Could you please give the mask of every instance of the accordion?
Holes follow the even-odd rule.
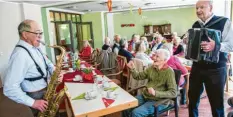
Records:
[[[195,61],[193,62],[203,61],[215,63],[218,63],[219,59],[219,57],[220,51],[219,53],[220,48],[221,32],[218,30],[211,29],[205,28],[193,28],[188,30],[188,40],[185,57],[187,59]],[[201,45],[200,45],[202,41],[206,41],[209,42],[209,41],[208,37],[215,41],[215,46],[214,50],[213,50],[209,52],[205,52],[201,49]]]

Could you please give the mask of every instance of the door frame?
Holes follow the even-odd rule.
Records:
[[[91,42],[92,40],[92,46],[94,49],[94,40],[93,29],[92,22],[76,22],[78,23],[74,23],[76,24],[76,28],[77,32],[79,32],[79,30],[78,26],[83,25],[89,24],[90,26],[91,40],[92,38]],[[82,40],[80,41],[83,41],[83,31],[81,26],[81,35],[82,33],[81,37],[82,35]],[[79,46],[80,47],[82,47],[81,43]],[[77,33],[76,37],[78,37],[78,33]]]
[[[59,37],[60,39],[59,35],[60,36],[59,32],[58,29],[59,31],[58,25],[61,24],[68,24],[69,26],[69,32],[70,30],[69,34],[70,32],[70,37],[71,41],[70,39],[71,43],[71,50],[74,54],[75,50],[73,49],[75,49],[74,46],[73,42],[74,44],[73,39],[73,34],[72,23],[74,22],[70,21],[54,21],[55,25],[56,33],[56,39],[57,45],[61,45],[60,42]]]

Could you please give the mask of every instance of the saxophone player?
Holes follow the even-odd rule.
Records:
[[[14,101],[25,105],[31,108],[33,115],[36,116],[39,111],[44,112],[48,106],[48,102],[42,99],[44,94],[45,94],[48,82],[48,79],[55,69],[54,65],[52,63],[41,51],[39,47],[40,45],[39,41],[40,41],[43,33],[40,27],[36,21],[30,20],[25,20],[19,24],[18,29],[19,36],[20,38],[13,51],[10,58],[7,69],[4,76],[4,95]],[[61,82],[63,78],[63,74],[59,74],[59,81]]]

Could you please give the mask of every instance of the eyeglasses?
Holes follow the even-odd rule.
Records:
[[[37,32],[25,31],[26,32],[34,34],[37,36],[40,36],[44,33],[42,32]]]

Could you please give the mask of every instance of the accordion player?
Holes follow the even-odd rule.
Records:
[[[217,30],[205,28],[193,28],[188,30],[188,41],[187,45],[185,58],[191,60],[195,61],[193,62],[204,61],[214,63],[218,63],[219,59],[219,57],[220,51],[219,53],[220,48],[221,32]],[[215,41],[215,45],[214,50],[213,50],[209,52],[205,52],[201,49],[201,45],[200,45],[202,41],[208,41],[209,43],[208,37]]]

